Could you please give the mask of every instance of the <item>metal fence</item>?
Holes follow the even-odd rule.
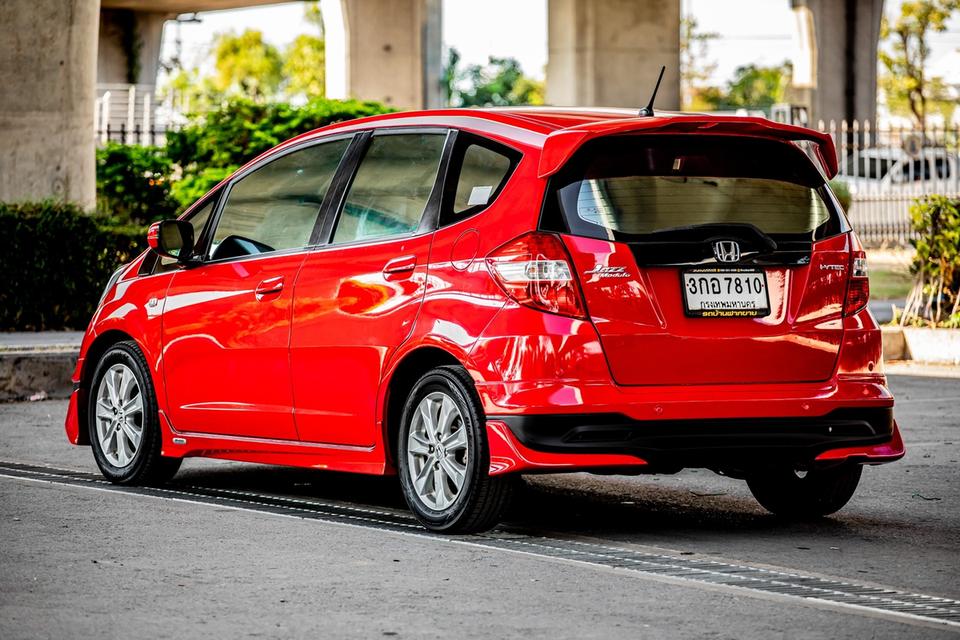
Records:
[[[837,179],[845,183],[851,194],[851,203],[848,213],[851,223],[867,246],[907,246],[913,235],[909,210],[914,201],[926,195],[940,194],[960,199],[960,165],[958,161],[958,126],[931,126],[923,128],[892,126],[873,127],[870,122],[852,122],[819,123],[820,130],[831,134],[836,146],[840,173]]]

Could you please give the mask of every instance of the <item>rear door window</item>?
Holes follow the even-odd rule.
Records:
[[[446,131],[435,133],[414,133],[374,135],[347,192],[332,240],[334,245],[415,232],[417,230],[436,181],[446,137]]]
[[[464,147],[462,154],[454,199],[451,212],[454,218],[461,218],[484,208],[493,201],[508,177],[515,161],[507,154],[476,143],[467,143]]]

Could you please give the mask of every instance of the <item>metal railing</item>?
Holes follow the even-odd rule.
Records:
[[[179,110],[174,107],[173,96],[168,96],[163,101],[157,98],[154,85],[116,84],[98,84],[94,121],[94,131],[98,145],[109,141],[127,144],[152,145],[161,145],[165,143],[166,131],[178,125],[183,118]]]
[[[836,146],[840,172],[837,179],[845,183],[852,194],[848,216],[862,241],[869,246],[907,246],[914,236],[909,210],[917,198],[936,193],[960,199],[960,163],[958,159],[958,140],[960,129],[958,125],[918,127],[889,125],[878,127],[867,121],[821,123],[819,129],[830,134]]]

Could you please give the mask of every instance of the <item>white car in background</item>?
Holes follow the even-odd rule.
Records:
[[[935,193],[956,193],[960,188],[960,179],[957,155],[942,148],[933,147],[923,149],[913,155],[900,148],[871,148],[857,151],[840,160],[840,174],[836,177],[846,183],[852,195],[921,195]]]

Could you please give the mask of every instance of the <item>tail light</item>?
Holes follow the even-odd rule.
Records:
[[[869,284],[866,255],[863,250],[855,250],[851,252],[850,275],[844,309],[844,315],[852,315],[863,309],[869,301]]]
[[[569,256],[560,238],[552,234],[533,232],[519,237],[496,249],[487,256],[487,265],[494,278],[510,297],[521,304],[547,312],[579,318],[585,318],[585,309],[575,277]]]

